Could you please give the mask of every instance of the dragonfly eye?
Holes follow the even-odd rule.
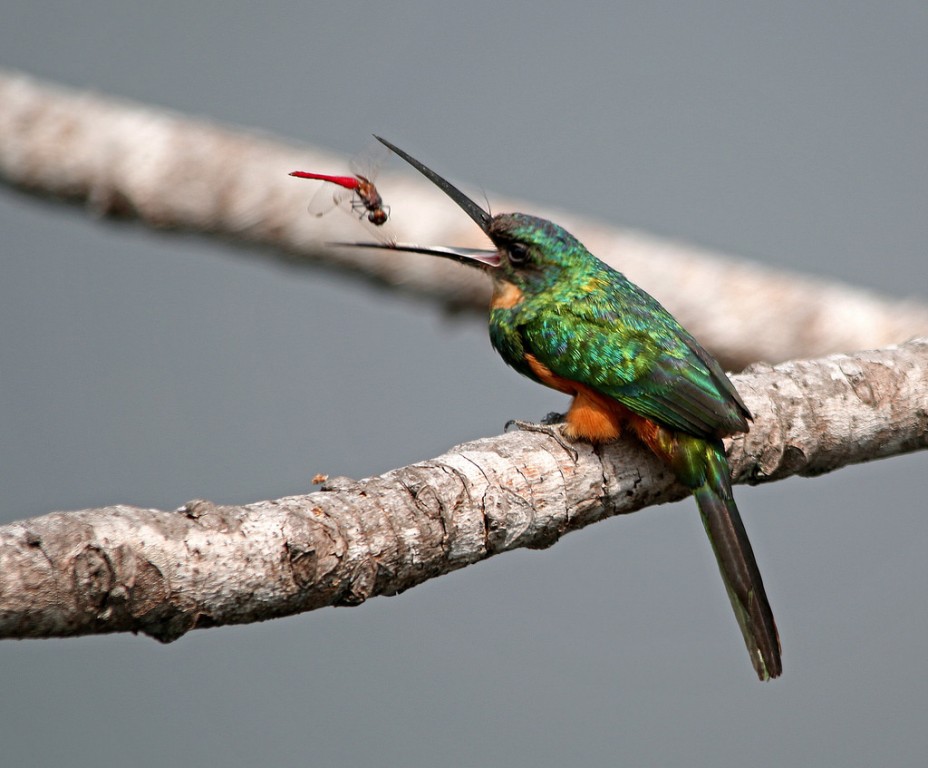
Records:
[[[516,242],[509,245],[508,250],[509,260],[511,264],[518,266],[527,262],[529,258],[528,248],[524,244]]]

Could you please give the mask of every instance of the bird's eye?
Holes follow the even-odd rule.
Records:
[[[509,261],[514,265],[520,265],[528,261],[529,255],[527,246],[521,243],[513,243],[508,247]]]

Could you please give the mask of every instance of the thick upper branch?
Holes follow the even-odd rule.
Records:
[[[675,499],[685,494],[663,467],[637,444],[622,440],[599,451],[578,443],[576,458],[547,435],[518,431],[458,446],[443,456],[360,481],[336,478],[319,492],[236,507],[219,507],[205,501],[192,502],[173,512],[120,506],[48,515],[0,527],[0,637],[46,637],[122,631],[143,632],[168,641],[193,628],[257,621],[329,605],[355,605],[375,595],[388,595],[514,547],[548,547],[562,535],[608,516]],[[749,434],[733,439],[729,452],[736,481],[759,482],[799,474],[820,474],[848,464],[928,448],[928,338],[895,348],[756,368],[733,379],[756,419]]]
[[[376,282],[435,298],[449,307],[486,308],[489,290],[482,275],[438,260],[398,253],[376,254],[326,247],[327,240],[358,240],[358,225],[345,216],[310,217],[304,211],[313,190],[306,182],[287,177],[294,168],[345,169],[345,160],[302,146],[290,145],[166,112],[48,85],[24,76],[0,71],[0,178],[25,191],[84,203],[96,214],[134,218],[145,225],[227,237],[297,263],[319,263],[346,270]],[[747,264],[636,232],[602,226],[562,213],[547,213],[520,203],[494,201],[495,210],[522,209],[547,215],[570,228],[597,255],[623,271],[657,297],[730,368],[738,369],[755,360],[777,361],[854,349],[877,348],[928,332],[928,308],[920,304],[884,300],[866,292]],[[464,215],[422,179],[386,175],[379,185],[391,204],[398,235],[401,240],[431,244],[487,245]],[[704,296],[713,296],[713,313],[705,312]]]

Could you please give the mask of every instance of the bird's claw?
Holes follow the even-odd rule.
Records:
[[[508,421],[505,426],[506,431],[514,426],[523,431],[542,433],[551,437],[567,452],[572,456],[575,462],[579,460],[579,453],[566,439],[560,425],[563,421],[564,415],[552,412],[547,415],[540,423],[529,422],[515,419]]]

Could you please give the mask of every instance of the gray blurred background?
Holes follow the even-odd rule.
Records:
[[[169,646],[130,636],[0,643],[0,763],[5,766],[195,765],[548,766],[923,765],[928,746],[926,457],[915,455],[737,492],[783,636],[785,675],[772,685],[755,681],[692,501],[648,510],[573,534],[548,551],[510,553],[391,598],[254,626],[198,631]],[[0,66],[354,153],[379,131],[450,176],[501,194],[524,197],[791,269],[928,302],[928,180],[928,6],[924,3],[605,3],[283,3],[41,3],[5,0],[0,27]],[[481,321],[444,319],[430,306],[317,271],[291,270],[202,240],[147,232],[0,189],[0,521],[117,502],[172,508],[193,497],[237,503],[307,491],[316,471],[361,477],[432,456],[463,440],[498,433],[509,418],[535,419],[565,400],[509,371],[490,349]]]

